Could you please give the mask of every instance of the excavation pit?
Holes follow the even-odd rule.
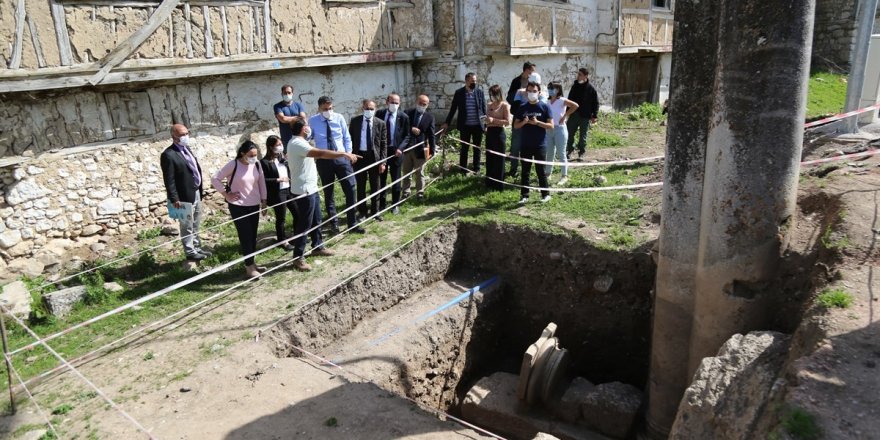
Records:
[[[466,393],[481,379],[497,373],[519,374],[523,353],[549,322],[557,323],[560,345],[570,352],[569,378],[580,377],[596,384],[620,382],[643,389],[647,377],[652,286],[655,273],[650,254],[650,243],[631,251],[618,252],[599,249],[586,240],[507,225],[448,224],[419,239],[383,263],[341,285],[316,302],[308,305],[273,327],[273,345],[278,356],[304,356],[296,347],[325,357],[355,375],[424,404],[459,416]]]

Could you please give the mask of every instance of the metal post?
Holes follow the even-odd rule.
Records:
[[[879,0],[859,0],[858,5],[858,25],[856,33],[854,48],[851,54],[850,63],[851,69],[848,79],[845,112],[856,110],[859,106],[862,92],[864,85],[866,64],[873,26]],[[851,133],[857,133],[859,116],[849,117],[846,121],[846,132]]]
[[[8,356],[8,350],[7,337],[4,317],[6,312],[5,307],[0,306],[0,339],[2,339],[2,348],[7,372],[10,403],[12,414],[16,413],[15,397],[13,389],[12,366]]]

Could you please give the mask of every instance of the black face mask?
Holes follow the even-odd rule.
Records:
[[[476,85],[475,83],[470,83],[472,84],[468,84],[468,88],[472,90],[475,89]]]

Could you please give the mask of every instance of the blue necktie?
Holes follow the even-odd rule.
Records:
[[[327,144],[328,150],[334,151],[338,151],[337,150],[330,125],[330,121],[327,119],[325,119],[326,127]]]

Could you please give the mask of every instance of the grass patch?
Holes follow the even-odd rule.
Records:
[[[158,238],[161,234],[161,227],[155,227],[151,228],[138,231],[136,238],[139,241],[144,241],[153,239]]]
[[[65,403],[54,408],[51,413],[53,415],[64,415],[68,413],[74,409],[74,406],[71,404]]]
[[[842,111],[845,104],[846,94],[847,88],[846,75],[823,72],[818,72],[811,75],[809,81],[806,116],[809,120],[823,115],[836,114]]]
[[[338,421],[335,417],[331,417],[326,420],[325,419],[324,425],[328,427],[337,427],[338,425]]]
[[[850,240],[846,234],[835,232],[833,228],[833,225],[829,224],[822,236],[820,240],[823,246],[827,249],[841,251],[849,247],[850,245]]]
[[[790,410],[783,416],[782,425],[786,432],[797,440],[815,440],[820,439],[821,431],[813,415],[800,408],[795,408]]]
[[[848,308],[853,304],[854,300],[853,296],[845,290],[841,288],[837,288],[835,289],[826,289],[817,296],[817,302],[822,306],[829,309],[832,308]]]

